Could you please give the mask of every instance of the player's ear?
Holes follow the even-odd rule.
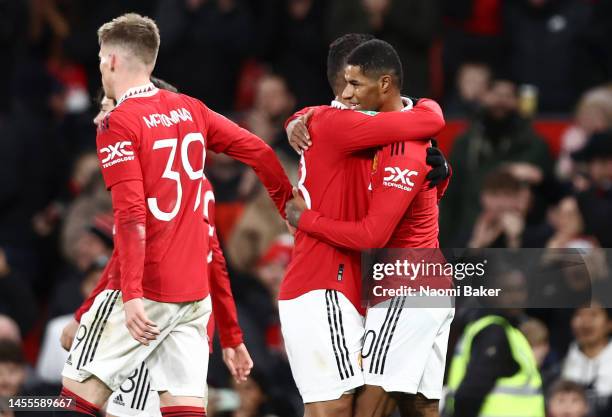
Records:
[[[387,93],[390,89],[392,85],[392,80],[390,75],[382,75],[379,79],[379,87],[381,92],[383,93]]]
[[[117,57],[116,54],[112,53],[111,55],[110,53],[110,61],[109,65],[111,72],[114,72],[115,70]]]

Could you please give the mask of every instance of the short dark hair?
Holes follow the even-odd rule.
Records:
[[[21,365],[25,364],[25,360],[22,348],[19,344],[11,340],[0,340],[0,363],[13,363]]]
[[[558,394],[565,393],[576,393],[582,398],[585,403],[587,402],[587,398],[586,393],[584,387],[577,383],[572,381],[560,379],[554,382],[550,388],[547,396],[549,400],[554,396]]]
[[[487,174],[483,182],[481,193],[498,193],[502,192],[509,193],[516,193],[527,187],[527,184],[514,176],[511,172],[504,168],[499,168]]]
[[[349,33],[351,34],[346,34],[334,40],[329,47],[327,62],[327,76],[330,87],[335,91],[336,87],[339,82],[338,78],[343,76],[345,66],[348,57],[355,48],[364,43],[375,38],[371,34],[356,33]]]
[[[347,59],[347,65],[359,66],[363,74],[371,78],[377,78],[383,75],[391,75],[396,86],[401,90],[403,81],[403,73],[401,61],[395,49],[387,42],[377,39],[372,39],[355,48],[351,53]]]

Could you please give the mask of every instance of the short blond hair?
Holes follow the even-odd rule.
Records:
[[[102,25],[98,30],[98,36],[99,44],[116,45],[126,48],[134,56],[140,59],[145,65],[150,66],[154,65],[157,57],[160,43],[160,39],[159,30],[154,20],[148,17],[144,17],[135,13],[127,13],[112,20]]]

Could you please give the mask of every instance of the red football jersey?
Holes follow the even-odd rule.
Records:
[[[357,221],[342,221],[324,217],[318,212],[311,210],[305,211],[300,220],[299,228],[317,238],[334,245],[356,250],[371,248],[438,248],[438,199],[439,191],[435,188],[430,188],[425,178],[431,168],[425,164],[427,148],[431,145],[427,142],[412,141],[391,144],[378,151],[373,163],[372,184],[372,197],[367,215]]]
[[[432,100],[421,100],[412,110],[401,112],[375,113],[340,110],[326,106],[316,107],[308,126],[313,145],[301,156],[299,189],[309,207],[326,217],[348,221],[357,221],[366,215],[369,204],[368,187],[370,179],[373,150],[368,150],[402,140],[417,140],[426,143],[423,139],[437,134],[445,125],[440,107]],[[360,255],[357,251],[335,247],[298,230],[295,237],[294,254],[281,286],[279,299],[292,299],[315,289],[333,289],[342,292],[361,312],[360,299],[361,278],[360,273]]]
[[[253,167],[279,209],[283,211],[285,203],[291,196],[291,186],[273,151],[262,140],[220,115],[212,111],[199,101],[188,96],[158,89],[150,84],[128,90],[100,125],[97,137],[97,147],[104,180],[112,195],[115,218],[115,249],[109,265],[105,271],[108,281],[107,288],[121,289],[124,301],[139,297],[165,302],[184,302],[202,299],[209,294],[207,259],[209,248],[208,226],[204,218],[203,171],[207,149],[227,154]]]

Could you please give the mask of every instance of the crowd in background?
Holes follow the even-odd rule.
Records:
[[[469,127],[454,140],[448,156],[454,174],[441,206],[440,240],[443,246],[479,248],[581,248],[587,252],[597,279],[609,279],[610,260],[598,249],[612,246],[612,0],[129,0],[84,1],[72,0],[0,0],[0,191],[0,395],[59,392],[60,374],[65,358],[58,341],[62,328],[98,280],[113,247],[111,203],[99,172],[92,119],[97,112],[100,83],[96,30],[102,23],[130,10],[155,18],[161,31],[161,48],[154,74],[254,132],[274,148],[292,180],[296,179],[298,155],[289,147],[282,123],[296,110],[308,105],[326,104],[333,98],[325,76],[326,47],[336,36],[350,32],[367,32],[390,42],[401,55],[404,74],[404,93],[413,97],[433,97],[441,103],[447,119],[462,118]],[[227,375],[216,343],[210,370],[211,404],[209,414],[241,417],[300,415],[300,399],[291,376],[281,338],[276,303],[279,285],[291,256],[292,238],[251,170],[223,155],[208,155],[206,173],[216,191],[216,226],[227,259],[239,317],[255,367],[248,384],[235,386]],[[605,416],[612,399],[612,346],[609,341],[612,319],[604,304],[601,308],[522,312],[523,329],[533,348],[546,384],[551,417]],[[534,130],[533,119],[543,116],[569,121],[557,151]],[[571,415],[556,413],[569,400],[584,406]]]

